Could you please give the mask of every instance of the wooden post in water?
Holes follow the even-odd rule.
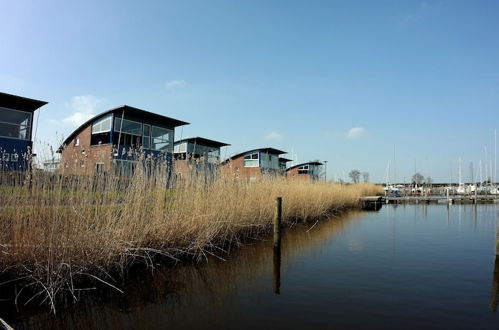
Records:
[[[273,288],[275,294],[280,295],[281,275],[281,232],[282,210],[282,197],[277,197],[275,201],[274,227],[274,233],[273,256]]]
[[[281,231],[282,211],[282,197],[277,197],[275,201],[275,205],[274,224],[274,247],[280,247],[281,243]]]

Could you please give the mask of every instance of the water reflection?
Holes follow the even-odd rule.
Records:
[[[273,286],[274,292],[276,295],[280,295],[281,277],[281,247],[280,245],[276,247],[274,247],[273,258]]]
[[[161,267],[154,271],[139,269],[130,273],[120,286],[126,294],[122,295],[112,291],[103,291],[91,296],[83,297],[80,303],[71,306],[54,316],[46,310],[21,309],[19,313],[7,315],[0,311],[0,316],[17,329],[63,329],[116,328],[120,329],[133,328],[151,329],[172,327],[177,328],[221,327],[230,319],[240,317],[244,311],[231,309],[247,292],[264,292],[268,291],[271,277],[273,286],[272,294],[281,295],[281,275],[289,261],[313,250],[319,250],[330,240],[340,233],[364,213],[351,212],[342,216],[317,224],[310,230],[309,226],[299,224],[284,233],[280,249],[273,249],[272,236],[267,240],[253,242],[237,250],[231,250],[226,262],[213,258],[201,264]]]
[[[497,310],[498,301],[499,297],[499,255],[496,255],[495,260],[493,277],[492,292],[492,296],[490,305],[490,309],[494,312],[498,311]]]

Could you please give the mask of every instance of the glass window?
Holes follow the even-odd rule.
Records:
[[[258,152],[256,153],[249,154],[245,156],[244,157],[244,167],[259,167],[259,156]]]
[[[150,125],[145,125],[144,123],[143,128],[143,134],[142,145],[144,149],[150,149],[150,139],[151,129]]]
[[[115,118],[115,122],[114,131],[118,133],[121,129],[121,132],[140,136],[142,135],[142,125],[141,123],[125,119],[121,120],[121,118]]]
[[[92,134],[102,133],[105,132],[109,132],[111,129],[112,115],[110,115],[96,122],[92,125]]]
[[[173,150],[173,131],[168,129],[154,126],[152,126],[152,149],[161,151],[165,151],[172,152]]]
[[[10,159],[10,154],[8,153],[3,153],[2,158],[3,161],[9,161]]]
[[[14,162],[18,162],[19,155],[17,153],[13,153],[11,156],[11,161]]]
[[[80,144],[80,140],[78,137],[74,139],[74,146],[79,146]]]
[[[29,135],[31,124],[31,113],[3,108],[0,108],[0,136],[5,137],[18,139],[29,140],[30,136]]]

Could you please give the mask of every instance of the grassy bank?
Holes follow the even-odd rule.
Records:
[[[175,260],[180,257],[201,258],[214,254],[222,254],[221,249],[264,235],[270,231],[275,196],[283,196],[283,212],[287,222],[316,219],[347,208],[355,207],[360,196],[378,193],[380,188],[370,184],[342,185],[320,182],[315,183],[287,181],[281,178],[268,177],[258,182],[249,183],[227,177],[210,182],[202,175],[176,182],[173,189],[165,189],[167,182],[164,169],[158,169],[156,174],[148,177],[140,169],[126,182],[116,176],[98,177],[76,176],[71,179],[36,173],[31,176],[10,181],[17,182],[15,186],[3,186],[0,190],[0,269],[7,270],[46,299],[55,308],[54,299],[64,292],[74,294],[79,282],[88,279],[112,283],[108,275],[110,271],[125,270],[133,263],[142,262],[151,265],[155,256],[161,255]]]

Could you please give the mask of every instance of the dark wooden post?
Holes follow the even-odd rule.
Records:
[[[280,247],[281,243],[281,231],[282,211],[282,197],[277,197],[275,201],[275,205],[274,224],[274,248],[276,247]]]
[[[274,293],[278,295],[280,294],[281,278],[281,233],[282,211],[282,197],[277,197],[275,201],[274,227],[274,236],[273,249],[273,285]]]

